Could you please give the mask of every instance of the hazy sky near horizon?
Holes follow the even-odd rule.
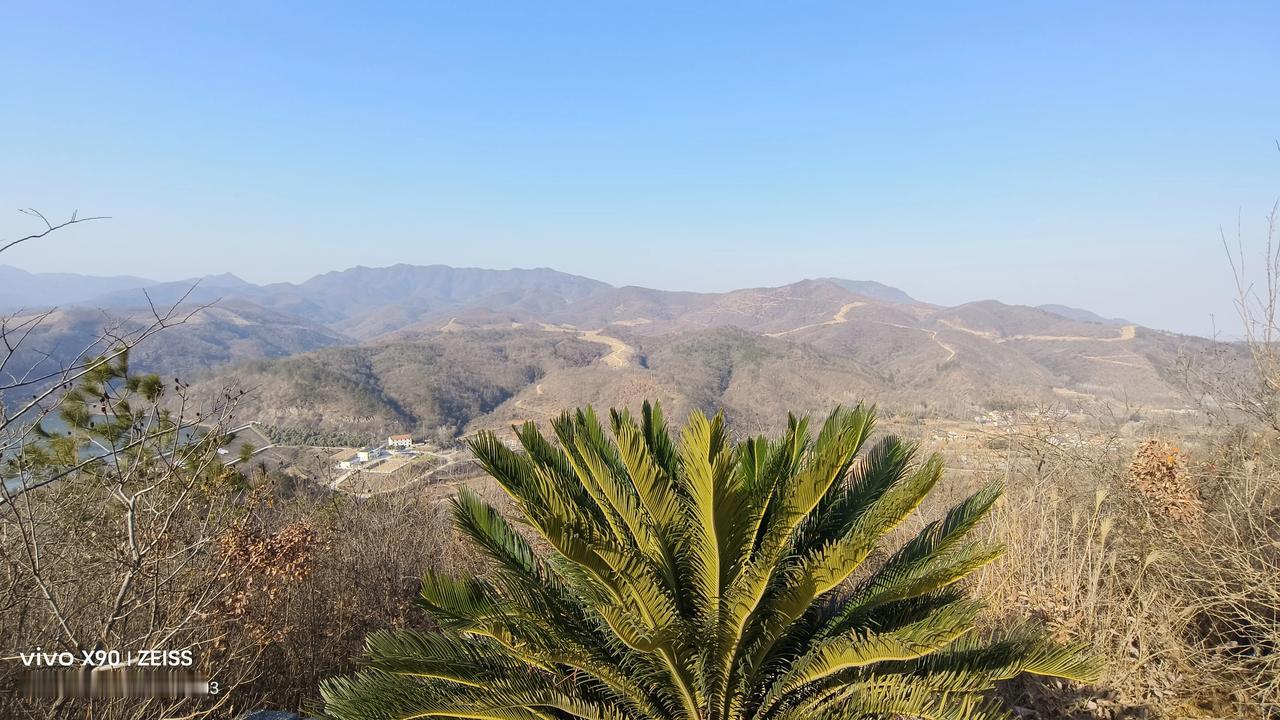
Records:
[[[1218,230],[1241,223],[1251,256],[1265,239],[1265,217],[1280,193],[1280,2],[914,3],[801,2],[685,3],[301,3],[25,3],[9,1],[0,24],[0,64],[8,81],[0,121],[0,195],[11,208],[34,207],[56,218],[77,210],[114,219],[72,229],[53,241],[25,244],[0,259],[28,270],[140,275],[166,280],[230,271],[254,282],[297,281],[328,270],[405,263],[505,268],[546,266],[611,282],[672,289],[722,290],[824,276],[879,280],[941,305],[987,298],[1022,304],[1064,303],[1162,328],[1208,335],[1211,315],[1231,329],[1233,284]],[[28,217],[0,213],[0,240],[35,229]]]

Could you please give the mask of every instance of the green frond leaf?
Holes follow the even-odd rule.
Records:
[[[1019,625],[994,635],[974,631],[982,605],[957,582],[996,557],[1001,548],[969,537],[1000,495],[1000,485],[988,485],[898,547],[884,547],[889,534],[915,512],[943,475],[937,456],[917,463],[915,445],[890,437],[868,445],[876,414],[872,407],[836,408],[813,437],[808,418],[789,415],[786,430],[778,438],[752,437],[733,444],[723,415],[692,414],[676,437],[657,406],[645,402],[638,417],[624,410],[609,411],[607,431],[591,407],[561,414],[550,422],[554,437],[544,436],[533,422],[516,428],[516,449],[483,431],[469,442],[477,461],[513,499],[521,526],[465,489],[452,499],[455,526],[488,560],[489,572],[477,578],[424,577],[419,602],[440,624],[437,632],[378,632],[367,639],[363,670],[322,684],[326,716],[339,720],[434,718],[446,720],[868,720],[895,717],[986,720],[1007,716],[988,693],[997,682],[1025,672],[1086,682],[1098,676],[1099,663],[1083,646],[1053,644],[1039,626]]]

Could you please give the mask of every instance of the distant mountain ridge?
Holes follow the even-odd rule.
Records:
[[[150,303],[171,304],[184,297],[194,302],[209,302],[224,298],[238,298],[284,312],[298,314],[358,337],[374,337],[455,309],[472,310],[479,306],[495,312],[535,309],[539,313],[551,313],[575,303],[621,291],[633,301],[641,294],[668,299],[708,298],[717,294],[616,288],[608,283],[547,268],[497,270],[480,268],[400,264],[378,268],[361,266],[320,274],[300,283],[253,284],[229,272],[177,281],[159,282],[135,276],[100,277],[66,273],[30,273],[11,266],[0,265],[0,312],[60,305],[81,305],[110,308],[141,307]],[[811,281],[832,284],[856,295],[898,305],[926,305],[900,289],[875,281],[827,277]],[[1130,323],[1120,318],[1107,318],[1089,310],[1057,304],[1038,305],[1039,309],[1073,321],[1119,326]],[[369,315],[386,316],[386,321],[369,323]]]
[[[481,304],[496,310],[519,308],[523,303],[542,303],[541,311],[549,311],[613,288],[606,283],[545,268],[498,270],[475,268],[454,268],[442,265],[418,266],[401,264],[382,268],[357,267],[323,274],[298,284],[279,283],[263,286],[247,293],[255,302],[284,311],[304,313],[354,337],[369,338],[397,329],[430,316],[443,314],[451,310]]]
[[[1044,304],[1036,307],[1042,310],[1070,319],[1082,322],[1088,322],[1116,326],[1132,324],[1128,321],[1121,318],[1106,318],[1088,310],[1057,304]]]
[[[901,290],[875,281],[862,281],[833,278],[820,278],[822,280],[834,283],[847,290],[856,294],[888,302],[903,304],[915,304],[920,302]]]
[[[611,405],[646,396],[665,398],[676,409],[724,407],[745,416],[767,407],[782,416],[792,401],[813,408],[871,397],[896,406],[963,418],[1001,401],[1134,401],[1155,409],[1182,412],[1185,401],[1176,380],[1176,359],[1184,348],[1210,342],[1152,330],[1066,306],[1027,307],[986,300],[948,308],[921,302],[901,290],[875,281],[828,278],[717,293],[667,291],[611,284],[546,268],[505,270],[399,265],[329,272],[300,283],[257,285],[230,274],[131,288],[131,277],[79,282],[84,301],[70,303],[46,319],[33,341],[56,358],[79,349],[107,314],[145,323],[151,309],[187,297],[189,305],[214,303],[187,323],[154,338],[132,355],[138,368],[206,380],[210,389],[243,380],[264,390],[254,413],[294,432],[340,432],[348,420],[363,428],[464,431],[467,427],[498,426],[571,405]],[[326,388],[349,370],[364,378],[359,393],[331,394]],[[59,277],[39,297],[68,293],[67,277]],[[476,357],[475,374],[449,365]],[[423,372],[441,374],[429,383]]]
[[[261,288],[230,273],[222,274],[113,290],[74,304],[101,307],[133,307],[151,304],[170,305],[184,299],[198,303],[212,302],[227,297],[247,298],[257,293]]]
[[[99,277],[65,273],[31,273],[9,265],[0,265],[0,310],[15,310],[19,308],[38,308],[53,305],[73,304],[90,301],[98,296],[117,291],[154,285],[155,281],[140,277],[128,276]]]

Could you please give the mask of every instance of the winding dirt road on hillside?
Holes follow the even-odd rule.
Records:
[[[1128,361],[1135,360],[1141,361],[1146,360],[1142,356],[1130,353],[1128,354],[1105,356],[1079,356],[1085,359],[1139,369],[1149,369],[1150,365],[1144,365]]]
[[[966,327],[950,320],[943,319],[939,321],[953,329],[996,342],[1005,342],[1013,340],[1030,341],[1066,341],[1075,342],[1082,341],[1105,342],[1120,342],[1134,339],[1136,335],[1136,325],[1126,325],[1119,328],[1119,336],[1106,338],[1083,336],[1068,336],[1032,335],[1024,334],[1005,336],[989,331],[981,331]]]
[[[835,313],[831,319],[822,322],[803,325],[792,329],[771,333],[765,333],[769,337],[780,337],[814,328],[843,324],[849,322],[848,315],[850,311],[867,303],[860,301],[854,301],[844,305]],[[878,324],[903,329],[924,332],[928,334],[933,342],[937,344],[947,355],[944,362],[950,361],[957,355],[954,348],[938,339],[938,331],[881,321],[872,321]]]
[[[511,404],[514,408],[523,412],[533,412],[545,417],[551,417],[554,413],[543,408],[530,407],[524,399],[518,398]],[[544,394],[544,389],[542,383],[537,383],[534,388],[536,396]]]
[[[603,334],[604,328],[593,330],[583,330],[571,325],[553,325],[546,323],[538,323],[543,331],[575,334],[579,339],[607,346],[611,351],[600,358],[600,362],[610,368],[626,368],[638,365],[636,349],[618,338]],[[529,406],[525,399],[521,398],[513,401],[512,406],[519,411],[536,413],[545,417],[553,416],[553,412],[543,409]],[[634,321],[624,321],[616,324],[638,325],[649,322],[643,319]],[[537,383],[534,388],[535,395],[544,395],[543,384]]]
[[[560,332],[577,334],[578,338],[586,341],[606,345],[612,351],[599,360],[608,367],[621,368],[635,366],[637,353],[634,348],[618,338],[602,334],[605,328],[594,330],[583,330],[571,325],[552,325],[545,323],[540,323],[542,330],[550,332]]]
[[[826,321],[804,325],[799,327],[783,331],[765,334],[769,337],[779,337],[814,328],[819,327],[841,324],[848,322],[847,314],[854,308],[865,305],[865,303],[860,301],[856,301],[843,305],[832,318]]]
[[[933,330],[880,321],[873,321],[878,324],[888,326],[904,329],[924,332],[930,335],[931,340],[948,354],[943,362],[948,362],[956,356],[956,352],[954,348],[938,339],[938,332]]]

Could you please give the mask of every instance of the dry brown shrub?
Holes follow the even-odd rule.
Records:
[[[229,581],[229,590],[223,601],[223,623],[236,625],[236,633],[246,635],[260,648],[282,639],[287,628],[276,621],[269,609],[288,588],[305,580],[311,570],[316,543],[316,534],[309,519],[301,519],[290,522],[274,532],[265,530],[259,522],[252,522],[246,517],[238,522],[219,538],[220,552],[228,560],[223,576]]]
[[[267,503],[251,524],[226,541],[232,557],[247,564],[251,581],[235,632],[269,641],[254,669],[256,678],[238,691],[238,709],[300,709],[317,699],[320,680],[353,671],[365,638],[373,630],[416,626],[425,621],[414,605],[423,575],[429,568],[457,574],[479,571],[479,558],[452,532],[448,505],[432,493],[408,491],[361,499],[323,493],[291,497],[288,502]],[[259,625],[266,632],[255,634]]]
[[[1155,439],[1149,439],[1139,445],[1129,466],[1128,476],[1131,486],[1144,496],[1154,509],[1176,522],[1185,523],[1188,528],[1193,530],[1199,527],[1204,518],[1204,508],[1201,502],[1196,482],[1187,470],[1187,456],[1177,446]]]

